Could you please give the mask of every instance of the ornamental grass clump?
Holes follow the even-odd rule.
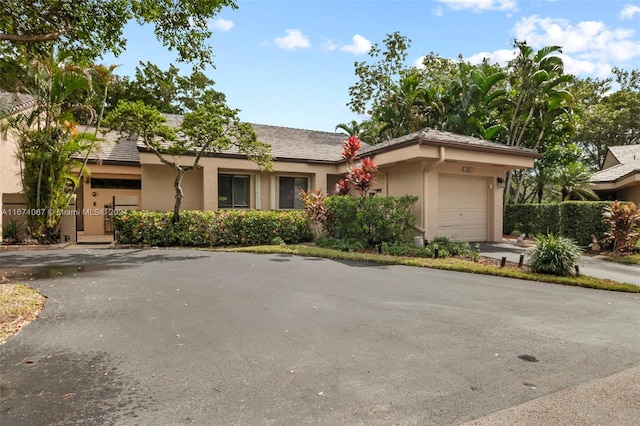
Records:
[[[571,239],[555,234],[549,234],[534,238],[535,246],[529,251],[530,261],[530,267],[532,272],[562,276],[570,276],[582,252],[581,248]]]

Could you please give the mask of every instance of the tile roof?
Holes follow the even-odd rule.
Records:
[[[459,146],[465,149],[470,149],[496,151],[503,151],[506,153],[516,153],[527,156],[536,157],[540,156],[537,151],[525,148],[509,146],[469,136],[460,135],[449,132],[442,131],[429,128],[426,128],[419,131],[375,145],[368,146],[361,150],[361,154],[368,155],[374,154],[378,152],[401,147],[416,142],[428,144],[437,146],[441,145],[450,146]]]
[[[140,165],[140,156],[137,147],[137,139],[129,139],[116,132],[109,132],[105,134],[98,134],[98,138],[103,139],[97,144],[95,149],[90,152],[88,159],[91,163]],[[84,155],[79,155],[75,158],[84,160]],[[88,128],[84,131],[90,132],[95,129]]]
[[[274,160],[284,161],[288,160],[299,161],[326,162],[337,162],[341,160],[342,143],[347,139],[346,134],[268,125],[251,123],[256,133],[258,140],[270,144]],[[167,125],[171,127],[179,127],[182,121],[182,115],[164,114],[167,119]],[[221,152],[225,154],[239,154],[235,148]],[[144,151],[145,147],[140,141],[137,146]]]
[[[623,164],[631,162],[635,160],[640,160],[640,145],[636,144],[637,145],[631,145],[615,146],[609,147],[609,151],[612,153],[619,163]]]
[[[633,174],[640,172],[640,145],[627,145],[623,146],[613,146],[608,148],[610,153],[621,163],[592,174],[591,181],[595,183],[614,182],[625,178]]]
[[[0,91],[0,111],[7,111],[9,114],[13,114],[17,112],[35,105],[35,99],[30,95],[21,93]]]
[[[259,140],[269,144],[275,161],[319,162],[324,163],[338,163],[342,161],[341,155],[342,145],[348,136],[342,133],[337,133],[259,124],[252,124]],[[472,137],[459,135],[427,128],[417,132],[376,145],[363,144],[360,155],[371,155],[387,150],[399,148],[409,144],[420,143],[436,145],[458,146],[464,149],[472,149],[511,154],[518,154],[531,157],[539,157],[536,151],[524,148],[513,147]],[[105,143],[100,156],[96,156],[95,160],[126,162],[139,162],[139,151],[148,151],[141,140],[137,140],[137,151],[132,141],[121,140],[127,143],[114,144],[118,137],[118,133],[112,133]],[[169,127],[179,127],[182,121],[183,115],[165,114]],[[239,155],[238,151],[234,148],[220,152],[223,155]]]
[[[626,164],[619,164],[600,171],[593,174],[590,180],[595,183],[614,182],[624,178],[630,175],[640,172],[640,161],[634,161]]]

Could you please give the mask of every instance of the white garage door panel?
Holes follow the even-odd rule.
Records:
[[[464,241],[487,241],[487,219],[488,197],[487,179],[483,177],[474,177],[440,174],[439,179],[438,202],[439,206],[438,213],[438,228],[437,236],[443,236]]]

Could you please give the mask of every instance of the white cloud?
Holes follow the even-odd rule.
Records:
[[[585,60],[580,60],[564,54],[558,55],[563,59],[565,73],[577,75],[588,75],[601,78],[605,78],[611,76],[611,70],[613,67],[611,64],[603,62],[596,62]]]
[[[640,6],[630,4],[626,4],[623,9],[620,13],[619,15],[620,19],[632,19],[636,14],[640,14]]]
[[[332,40],[330,39],[325,39],[321,46],[322,50],[325,52],[330,52],[334,51],[338,48],[338,44]]]
[[[497,63],[504,66],[517,55],[515,50],[500,49],[493,52],[480,52],[473,55],[468,58],[463,58],[467,61],[473,64],[480,64],[485,58],[488,59],[489,63]]]
[[[371,46],[371,42],[361,35],[357,34],[352,37],[352,44],[341,46],[340,50],[352,53],[356,55],[361,55],[366,53],[370,50]]]
[[[222,32],[229,31],[234,25],[233,21],[222,19],[224,18],[218,18],[217,20],[210,22],[210,29],[220,31]]]
[[[473,11],[478,13],[490,10],[515,10],[517,5],[515,0],[437,0],[455,10],[471,9]]]
[[[437,16],[438,17],[442,17],[443,15],[443,8],[438,6],[432,10],[433,14]]]
[[[287,35],[282,37],[277,37],[273,40],[277,47],[289,50],[293,50],[297,48],[308,48],[312,45],[309,40],[300,30],[294,29],[286,29],[285,31]]]
[[[557,45],[562,47],[563,52],[581,60],[591,60],[594,64],[612,61],[624,61],[640,56],[640,40],[635,38],[635,30],[621,28],[611,29],[604,23],[600,21],[583,21],[573,25],[567,19],[553,18],[544,18],[535,15],[521,19],[514,28],[515,39],[525,40],[532,46],[536,48],[551,45]]]

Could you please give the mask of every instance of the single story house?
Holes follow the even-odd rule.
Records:
[[[503,176],[506,171],[532,167],[538,152],[431,129],[426,129],[373,146],[363,145],[359,157],[371,156],[378,166],[370,196],[396,196],[411,194],[420,197],[415,209],[417,221],[416,234],[429,239],[439,236],[453,237],[463,241],[499,241],[502,237]],[[212,154],[200,159],[201,168],[187,173],[183,181],[184,198],[182,206],[184,210],[250,209],[294,209],[304,207],[298,195],[300,189],[319,189],[330,194],[347,170],[347,164],[341,157],[342,143],[348,138],[344,134],[257,124],[253,124],[258,139],[271,145],[273,158],[273,171],[262,171],[244,156],[233,150]],[[89,157],[90,174],[78,191],[77,210],[86,213],[78,216],[78,229],[86,235],[108,234],[112,230],[108,213],[113,209],[136,208],[171,211],[175,202],[173,188],[174,170],[165,165],[138,140],[118,139],[117,135],[109,134],[98,150]],[[170,115],[169,125],[179,125],[182,116]],[[192,164],[193,157],[183,156],[184,165]]]
[[[632,201],[637,205],[640,205],[640,144],[635,145],[615,146],[609,147],[604,160],[602,168],[600,171],[592,175],[591,180],[593,184],[593,190],[599,195],[602,200],[609,200]]]

